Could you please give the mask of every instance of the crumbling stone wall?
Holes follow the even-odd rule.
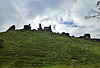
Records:
[[[30,24],[28,25],[24,25],[24,28],[23,29],[27,30],[31,30],[31,28]]]
[[[6,31],[15,30],[15,25],[13,25]]]
[[[62,34],[70,37],[69,33],[62,32]]]
[[[44,27],[44,31],[52,32],[51,25],[48,27]]]

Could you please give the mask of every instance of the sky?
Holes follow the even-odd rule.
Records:
[[[100,21],[96,18],[85,19],[85,15],[86,17],[89,13],[91,9],[97,10],[96,2],[99,0],[77,0],[75,3],[75,0],[0,0],[0,32],[3,32],[7,30],[10,26],[15,25],[16,27],[16,29],[22,29],[24,24],[25,25],[31,24],[32,29],[37,29],[39,27],[39,23],[43,24],[42,25],[42,28],[46,27],[50,25],[52,26],[52,30],[53,32],[57,32],[61,33],[64,32],[69,33],[72,37],[73,35],[77,37],[79,36],[83,36],[86,33],[90,33],[93,39],[94,38],[100,38]]]

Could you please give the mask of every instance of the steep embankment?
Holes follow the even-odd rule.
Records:
[[[0,34],[0,39],[3,39],[2,46],[2,48],[0,48],[0,67],[3,68],[36,68],[34,67],[39,68],[71,68],[80,67],[78,68],[85,67],[100,67],[100,43],[98,42],[92,42],[80,39],[73,38],[65,36],[66,35],[53,34],[49,32],[39,31],[31,31],[26,30],[22,31],[12,31],[1,33]]]

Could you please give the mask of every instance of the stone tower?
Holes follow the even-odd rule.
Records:
[[[41,23],[39,23],[39,27],[38,30],[42,30]]]
[[[87,40],[91,40],[91,38],[90,34],[86,33],[88,34],[84,34],[84,39]]]

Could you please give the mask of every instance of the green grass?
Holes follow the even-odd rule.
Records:
[[[0,39],[3,39],[3,42],[1,43],[3,46],[3,48],[0,48],[0,68],[99,68],[100,66],[100,42],[91,42],[86,40],[75,38],[68,37],[64,35],[54,34],[49,32],[41,31],[32,31],[26,30],[20,31],[22,30],[15,30],[17,31],[12,30],[12,31],[0,33]]]

